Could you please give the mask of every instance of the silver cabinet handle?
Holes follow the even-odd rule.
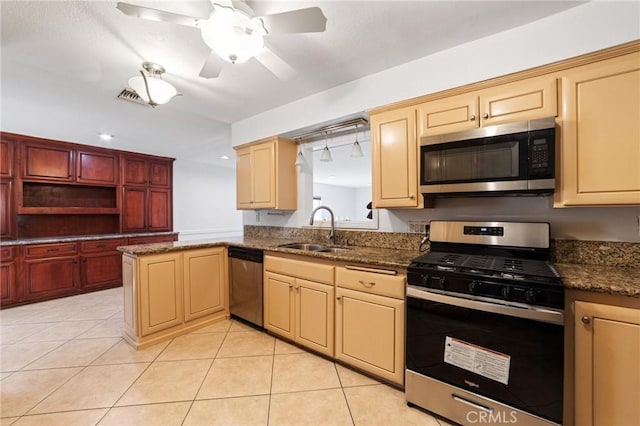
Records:
[[[489,114],[488,113],[484,113],[483,116],[484,120],[485,119],[489,118]]]
[[[582,323],[587,324],[589,324],[591,321],[590,317],[586,316],[583,316],[581,319]]]
[[[470,121],[474,121],[476,120],[476,116],[475,115],[471,115],[470,117]]]

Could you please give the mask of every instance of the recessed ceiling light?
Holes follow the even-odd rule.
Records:
[[[99,135],[100,139],[104,141],[108,141],[112,140],[114,136],[110,134],[104,133],[99,133]]]
[[[230,157],[226,155],[222,155],[220,158],[224,160],[228,160]]]

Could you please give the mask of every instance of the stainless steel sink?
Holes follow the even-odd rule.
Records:
[[[329,247],[321,245],[318,244],[304,243],[303,243],[292,243],[288,244],[284,244],[277,247],[286,248],[299,250],[306,251],[320,251]]]
[[[281,248],[286,248],[304,251],[311,251],[329,253],[338,253],[344,251],[350,250],[349,248],[335,247],[309,243],[291,243],[277,246]]]
[[[324,248],[316,251],[323,252],[336,253],[345,252],[350,250],[349,248],[337,247],[326,247]]]

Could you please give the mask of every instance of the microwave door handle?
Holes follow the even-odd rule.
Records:
[[[564,314],[559,311],[537,308],[521,307],[481,301],[427,291],[408,285],[407,288],[407,297],[436,302],[464,308],[510,316],[520,318],[540,321],[560,325],[564,324]]]

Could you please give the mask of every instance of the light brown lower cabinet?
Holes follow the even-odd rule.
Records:
[[[213,248],[189,250],[157,254],[134,256],[127,254],[123,256],[124,317],[125,321],[124,338],[136,348],[144,347],[165,339],[186,333],[192,330],[229,317],[227,285],[227,259],[225,246]]]
[[[640,424],[640,309],[615,306],[605,304],[576,301],[574,318],[575,336],[575,382],[575,425],[586,426],[628,425],[633,426]]]
[[[405,303],[404,298],[405,279],[403,275],[392,276],[378,273],[355,271],[344,268],[336,268],[336,359],[340,360],[395,383],[404,385],[404,364]]]
[[[334,357],[334,303],[333,266],[289,259],[266,256],[265,261],[264,286],[264,323],[267,330],[323,354]],[[315,276],[315,280],[305,279]]]

